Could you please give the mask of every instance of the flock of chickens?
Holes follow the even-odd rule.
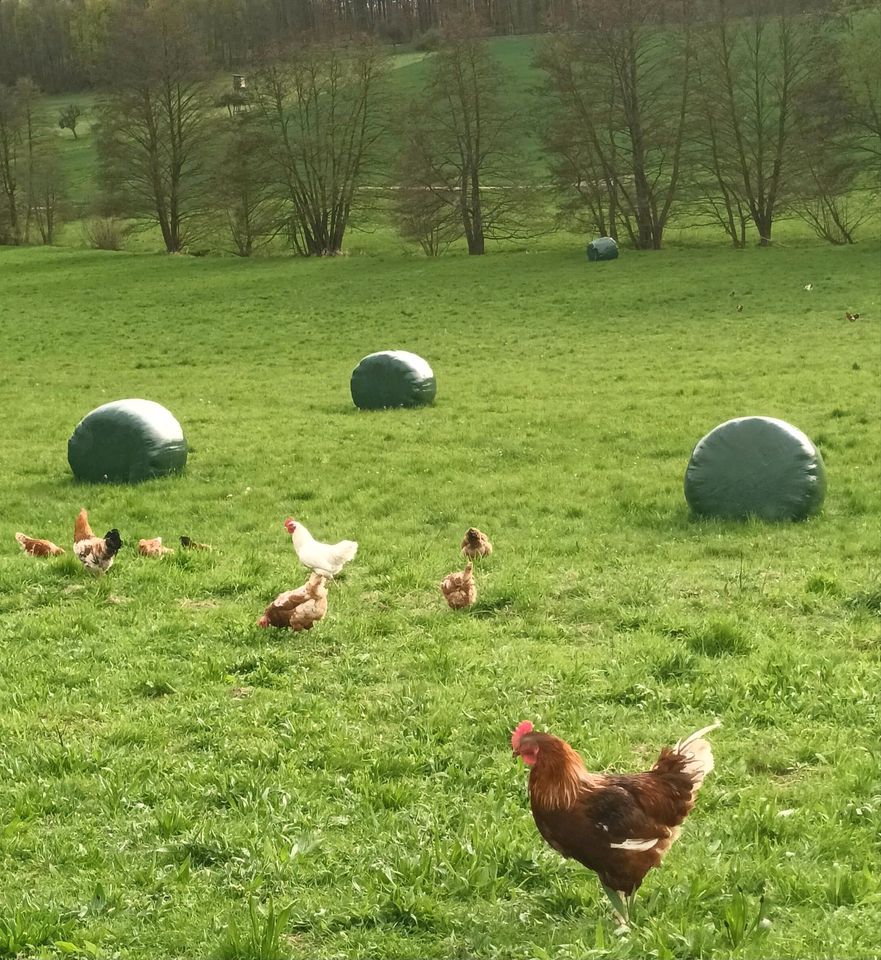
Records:
[[[511,751],[529,767],[528,790],[533,817],[541,837],[563,857],[574,859],[597,874],[619,924],[617,933],[627,932],[633,898],[648,871],[659,864],[676,839],[685,818],[694,806],[696,793],[714,764],[711,746],[703,736],[720,726],[717,722],[662,750],[654,766],[647,772],[628,775],[589,772],[578,753],[569,744],[552,734],[535,731],[531,722],[522,721],[511,736]],[[331,545],[315,540],[305,526],[289,517],[283,522],[300,562],[311,572],[305,584],[281,594],[271,602],[257,622],[259,626],[308,631],[327,614],[327,586],[356,555],[358,543],[347,539]],[[476,603],[477,589],[474,577],[474,560],[491,556],[493,545],[483,533],[472,526],[462,539],[461,550],[467,561],[464,570],[449,573],[439,586],[451,609],[464,609]],[[75,520],[73,552],[86,569],[101,575],[110,568],[123,544],[118,529],[111,529],[102,537],[94,536],[84,507]],[[47,540],[16,533],[15,538],[24,552],[39,558],[65,553],[63,548]],[[138,541],[139,554],[159,557],[175,552],[158,537]],[[184,536],[180,538],[181,548],[211,550],[210,546]]]
[[[358,543],[347,539],[330,545],[316,540],[304,525],[288,517],[284,523],[300,562],[312,572],[303,586],[282,593],[267,607],[257,625],[291,629],[297,632],[310,629],[327,614],[327,580],[333,580],[357,553]],[[452,609],[466,609],[477,601],[477,589],[473,574],[473,560],[477,557],[488,557],[492,552],[492,544],[482,532],[472,526],[466,533],[461,546],[462,552],[468,559],[464,570],[451,573],[442,580],[440,589]],[[110,568],[123,544],[118,530],[114,527],[102,537],[95,536],[89,524],[87,510],[82,508],[75,521],[73,551],[85,568],[97,574],[104,574]],[[15,538],[24,552],[37,558],[65,554],[63,548],[49,540],[36,538],[17,531]],[[144,556],[159,557],[174,553],[173,549],[163,545],[162,536],[138,540],[138,553]],[[211,550],[209,545],[181,535],[180,547],[190,550]]]

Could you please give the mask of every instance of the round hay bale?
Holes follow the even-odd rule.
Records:
[[[590,262],[612,260],[618,258],[619,253],[616,241],[610,237],[600,237],[590,242],[587,247],[587,255]]]
[[[826,488],[825,468],[820,453],[807,436],[795,427],[779,419],[759,416],[748,416],[729,420],[718,426],[700,440],[693,450],[685,475],[685,498],[695,514],[730,519],[743,519],[753,516],[769,521],[799,521],[817,513],[822,506]]]
[[[359,409],[379,409],[393,407],[411,407],[432,403],[436,394],[436,381],[430,365],[418,355],[405,351],[396,350],[373,353],[363,358],[352,373],[350,385],[353,402]]]
[[[174,416],[160,404],[145,399],[124,399],[102,405],[85,416],[76,427],[68,442],[68,462],[77,479],[93,482],[113,482],[134,483],[180,471],[186,465],[188,448],[181,426]]]

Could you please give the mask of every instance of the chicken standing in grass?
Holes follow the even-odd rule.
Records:
[[[719,726],[718,722],[700,730],[670,748],[664,748],[651,771],[632,775],[589,773],[578,753],[567,743],[553,735],[536,731],[528,720],[516,727],[511,742],[514,755],[521,757],[530,770],[528,788],[532,812],[538,830],[551,847],[566,858],[575,859],[597,874],[619,920],[626,924],[634,896],[649,869],[659,865],[678,835],[683,821],[694,805],[696,793],[714,764],[710,744],[702,737]]]
[[[162,545],[162,537],[152,538],[140,539],[138,543],[138,553],[144,556],[157,557],[175,553],[173,549]]]
[[[486,535],[476,528],[472,527],[467,530],[462,542],[461,547],[461,551],[463,555],[472,560],[479,556],[482,557],[491,556],[493,549],[492,545]]]
[[[182,548],[192,550],[197,550],[210,551],[211,549],[210,545],[192,540],[190,537],[182,535],[179,539]]]
[[[314,624],[324,618],[328,608],[326,582],[323,576],[312,573],[308,581],[300,588],[282,593],[266,608],[263,615],[258,621],[258,625],[262,627],[272,626],[282,628],[289,628],[294,631],[311,630]]]
[[[447,575],[440,584],[440,588],[449,606],[453,609],[461,609],[469,607],[475,603],[477,598],[477,590],[472,571],[473,564],[470,559],[466,564],[465,568],[462,572],[457,571]]]
[[[110,529],[102,539],[94,535],[90,527],[86,509],[82,508],[75,521],[74,542],[73,549],[76,556],[85,567],[95,573],[104,573],[112,566],[115,557],[122,545],[119,532],[116,528]]]
[[[304,566],[323,577],[333,579],[356,554],[358,547],[357,541],[343,540],[335,544],[327,544],[315,540],[304,525],[288,517],[284,522],[285,529],[291,534],[294,549],[300,561]]]
[[[60,555],[64,554],[65,550],[51,541],[44,539],[32,538],[18,531],[15,535],[15,539],[19,544],[24,552],[32,556],[41,557]]]

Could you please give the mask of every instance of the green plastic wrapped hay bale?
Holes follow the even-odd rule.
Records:
[[[379,409],[393,407],[411,407],[433,403],[436,393],[436,381],[431,367],[424,359],[413,353],[398,350],[377,352],[364,357],[352,373],[350,385],[353,402],[359,409]]]
[[[150,400],[138,399],[125,399],[102,405],[85,416],[76,427],[68,442],[68,461],[75,476],[83,481],[135,483],[181,471],[187,463],[188,446],[180,424],[167,408]]]
[[[825,468],[819,451],[804,433],[784,421],[770,417],[750,416],[730,420],[718,426],[700,440],[693,450],[685,475],[685,497],[692,510],[698,515],[732,519],[744,519],[753,516],[769,521],[799,521],[817,513],[822,506],[826,489]]]
[[[590,262],[613,260],[618,258],[618,246],[615,240],[610,237],[600,237],[590,242],[587,247],[587,255]]]

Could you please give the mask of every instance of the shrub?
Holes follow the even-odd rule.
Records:
[[[424,52],[431,52],[435,51],[440,47],[442,39],[441,34],[438,28],[432,27],[424,31],[414,42],[414,46],[417,51]]]
[[[93,249],[118,251],[124,248],[130,228],[117,218],[111,217],[95,217],[85,222],[83,226],[83,233],[86,241]]]

